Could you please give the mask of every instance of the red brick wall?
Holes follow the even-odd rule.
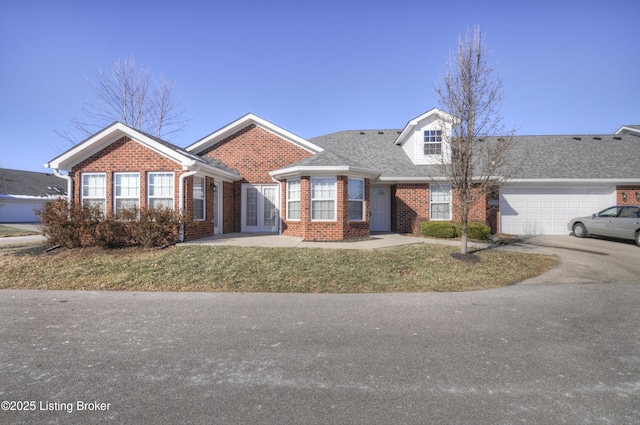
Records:
[[[118,172],[140,172],[140,196],[141,208],[147,205],[147,173],[152,172],[174,172],[174,187],[175,195],[174,208],[177,212],[179,206],[178,199],[180,175],[184,172],[181,165],[128,138],[124,137],[71,168],[70,175],[73,180],[73,196],[75,201],[81,201],[81,173],[106,173],[106,195],[107,201],[106,210],[107,214],[113,213],[113,173]]]
[[[616,186],[616,201],[618,205],[640,204],[640,199],[636,198],[636,193],[640,194],[640,185],[636,185],[630,186]],[[627,194],[627,201],[624,200],[623,193]]]
[[[420,222],[429,220],[429,209],[430,199],[429,184],[398,184],[392,188],[392,230],[401,233],[420,233]]]
[[[280,169],[290,164],[301,160],[313,154],[293,144],[258,126],[252,124],[203,151],[200,155],[214,158],[239,171],[244,180],[233,183],[233,226],[231,232],[241,232],[241,187],[243,183],[260,184],[274,184],[273,179],[268,175],[269,171]],[[284,215],[281,211],[281,220]]]
[[[429,184],[399,184],[392,187],[392,209],[391,213],[392,217],[392,231],[400,233],[420,233],[420,222],[429,220],[430,197]],[[493,218],[494,223],[492,229],[497,229],[497,209],[493,208],[487,209],[488,200],[484,197],[475,203],[471,209],[469,216],[469,221],[486,223]],[[452,192],[452,214],[453,222],[460,221],[460,216],[455,188]]]

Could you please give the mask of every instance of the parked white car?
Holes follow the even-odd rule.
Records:
[[[590,217],[581,217],[572,219],[568,224],[568,230],[573,232],[574,236],[581,238],[589,237],[590,235],[635,240],[636,245],[640,247],[640,205],[621,205],[610,207]]]

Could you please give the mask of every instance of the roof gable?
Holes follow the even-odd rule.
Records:
[[[406,140],[410,138],[415,128],[425,121],[429,120],[438,119],[446,123],[453,123],[454,117],[447,113],[437,108],[432,108],[432,109],[413,119],[408,122],[404,128],[400,133],[394,142],[397,145],[402,145]]]
[[[215,164],[170,143],[134,129],[120,122],[116,122],[43,165],[54,170],[69,170],[75,165],[97,153],[124,137],[127,137],[149,149],[172,160],[181,165],[185,169],[202,169],[233,180],[239,179],[238,173],[221,164]]]
[[[262,128],[291,143],[314,154],[322,152],[322,148],[316,145],[253,114],[249,113],[225,126],[187,147],[186,150],[195,154],[199,154],[208,148],[236,133],[248,126],[252,124]]]

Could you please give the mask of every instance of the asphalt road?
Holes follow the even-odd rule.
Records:
[[[2,404],[0,423],[53,423],[77,424],[106,423],[165,424],[185,423],[300,424],[640,424],[640,286],[636,283],[591,283],[535,281],[496,290],[462,293],[347,295],[166,293],[44,291],[0,291],[0,400],[14,403]],[[603,241],[596,241],[582,252],[565,247],[560,272],[585,256],[594,255],[593,270],[620,261],[619,256],[598,252]],[[634,259],[636,247],[624,244],[615,246]]]

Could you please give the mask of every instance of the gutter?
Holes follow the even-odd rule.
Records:
[[[60,174],[58,169],[54,167],[53,171],[55,176],[67,180],[67,202],[71,202],[73,198],[73,179],[67,174],[64,175]]]
[[[181,215],[184,213],[184,183],[186,178],[192,176],[196,174],[200,171],[200,166],[196,165],[196,169],[192,171],[185,173],[180,176],[179,185],[179,211]],[[184,223],[181,223],[180,228],[180,232],[179,241],[184,243]]]

